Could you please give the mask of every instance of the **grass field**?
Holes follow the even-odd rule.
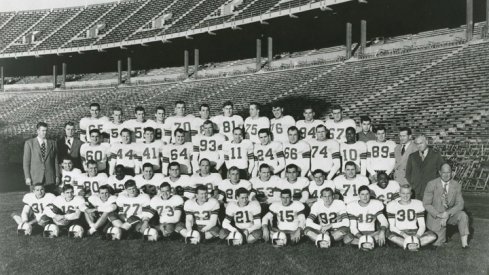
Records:
[[[243,274],[284,274],[374,274],[378,273],[385,274],[489,274],[489,197],[485,195],[466,195],[466,207],[472,217],[472,226],[473,230],[471,248],[467,250],[461,249],[458,233],[454,234],[451,241],[445,246],[436,250],[423,250],[416,253],[408,252],[395,247],[379,248],[371,252],[363,252],[353,247],[339,247],[319,250],[311,242],[305,241],[296,246],[277,249],[268,244],[260,243],[238,247],[229,247],[220,242],[191,246],[179,241],[162,241],[155,243],[145,243],[141,240],[105,241],[92,237],[79,240],[74,240],[63,237],[56,239],[44,239],[40,236],[20,237],[16,236],[16,225],[9,215],[14,211],[20,211],[23,192],[15,191],[0,194],[0,274],[123,274],[186,274],[190,273],[203,274],[215,273],[224,274],[234,273]],[[1,176],[0,183],[1,191],[24,189],[18,180]]]

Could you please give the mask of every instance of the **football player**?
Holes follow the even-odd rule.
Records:
[[[80,124],[79,127],[81,132],[80,135],[80,140],[84,142],[90,142],[86,135],[89,135],[89,131],[93,129],[98,129],[99,131],[103,131],[104,126],[109,120],[108,118],[104,116],[100,116],[100,104],[96,103],[91,103],[89,108],[90,110],[90,117],[85,117],[80,120]]]
[[[262,219],[263,239],[268,242],[271,238],[271,232],[275,232],[279,231],[285,233],[292,243],[298,243],[300,240],[305,227],[304,205],[297,201],[292,200],[292,194],[290,189],[285,189],[280,192],[281,202],[275,202],[270,205],[268,213]],[[272,224],[272,220],[276,219],[276,226]]]
[[[65,184],[76,185],[77,180],[81,175],[82,173],[80,169],[76,168],[73,167],[73,163],[72,159],[68,156],[65,156],[62,161],[61,165],[62,169],[61,171],[62,173],[62,178],[60,188],[62,188]]]
[[[330,138],[336,140],[340,143],[342,142],[346,142],[345,132],[347,128],[351,127],[356,130],[356,122],[352,119],[345,119],[343,116],[343,111],[342,107],[338,105],[333,105],[331,115],[334,119],[326,119],[325,125],[330,133]]]
[[[260,112],[261,106],[257,103],[250,103],[249,108],[249,112],[250,116],[246,119],[244,123],[246,138],[250,140],[254,143],[260,143],[259,132],[261,129],[265,129],[269,130],[270,126],[270,120],[266,117],[260,117]]]
[[[137,159],[137,155],[135,149],[134,144],[131,143],[131,131],[125,127],[121,132],[121,138],[122,142],[111,145],[110,170],[110,175],[114,174],[114,170],[115,166],[120,164],[124,166],[124,174],[133,176],[137,173],[138,175],[140,171],[140,163]]]
[[[98,168],[97,163],[93,160],[89,160],[87,163],[87,172],[83,174],[78,178],[76,182],[78,196],[79,195],[83,196],[91,194],[95,194],[99,192],[99,187],[108,184],[108,179],[107,174],[98,172]]]
[[[157,106],[155,112],[155,119],[153,127],[155,131],[154,136],[155,134],[155,139],[156,141],[160,141],[165,145],[170,143],[170,137],[165,136],[165,132],[167,125],[165,122],[165,108],[162,106]]]
[[[173,162],[177,162],[180,166],[180,170],[182,174],[187,175],[192,175],[192,170],[191,161],[193,154],[193,146],[191,142],[185,142],[185,132],[182,128],[175,129],[174,138],[174,143],[170,143],[164,146],[162,150],[163,162],[163,166],[162,171],[166,176],[168,173],[168,164]]]
[[[135,109],[135,119],[131,119],[129,120],[124,123],[124,127],[130,130],[132,134],[132,142],[139,143],[139,142],[143,142],[144,138],[143,136],[145,127],[151,127],[155,125],[155,121],[148,119],[146,119],[146,115],[144,107],[138,105]]]
[[[218,201],[212,197],[208,197],[207,187],[204,185],[200,185],[196,187],[196,194],[195,198],[187,200],[184,205],[184,210],[186,214],[186,219],[185,228],[180,231],[180,234],[185,237],[190,237],[192,230],[196,230],[201,234],[203,234],[206,240],[214,238],[219,236],[220,229],[218,225],[218,216],[220,205]]]
[[[272,111],[274,118],[271,119],[271,126],[270,128],[274,141],[278,141],[282,143],[285,143],[289,141],[287,131],[290,127],[295,126],[296,123],[293,117],[289,115],[284,115],[284,111],[283,104],[278,102],[274,102],[272,106]]]
[[[309,237],[315,243],[319,234],[330,234],[336,242],[342,240],[346,243],[350,243],[352,240],[349,229],[349,225],[350,225],[344,202],[340,200],[336,200],[334,197],[334,191],[329,186],[319,191],[321,192],[320,199],[312,205],[310,213],[306,221],[305,235]]]
[[[368,178],[362,175],[356,173],[356,164],[352,162],[347,162],[345,166],[345,172],[337,177],[333,180],[335,187],[336,191],[341,195],[346,205],[347,205],[351,202],[355,201],[359,199],[359,191],[362,186],[368,186],[370,183]]]
[[[325,188],[329,188],[333,190],[335,190],[335,186],[333,181],[331,180],[326,180],[326,176],[324,172],[322,170],[318,169],[312,173],[313,179],[314,180],[310,181],[308,189],[309,193],[309,197],[307,201],[307,205],[310,207],[318,200],[321,195],[321,191],[325,189]]]
[[[339,143],[335,140],[331,139],[327,139],[328,131],[324,125],[319,125],[316,129],[316,139],[310,139],[308,142],[311,148],[311,172],[319,169],[323,170],[327,176],[327,179],[330,180],[334,178],[336,174],[341,168],[340,157],[341,157],[339,149],[340,148]]]
[[[250,181],[252,185],[254,191],[251,195],[251,200],[255,199],[262,204],[262,209],[268,209],[268,205],[274,202],[280,202],[280,193],[279,189],[281,186],[281,179],[277,176],[272,174],[270,166],[265,163],[260,165],[258,176],[251,179]],[[254,196],[252,195],[257,194]]]
[[[315,112],[312,106],[306,106],[304,109],[303,115],[305,120],[301,120],[297,121],[295,126],[300,130],[301,135],[301,139],[308,141],[314,139],[316,139],[316,131],[317,126],[322,125],[324,124],[322,120],[314,120]]]
[[[89,227],[88,234],[92,235],[99,231],[105,232],[109,226],[108,219],[109,214],[117,209],[116,201],[117,197],[111,194],[110,187],[107,185],[100,186],[98,194],[93,194],[88,198],[89,206],[84,210],[84,215]]]
[[[359,200],[347,204],[346,208],[350,222],[350,230],[354,237],[351,243],[353,245],[358,245],[359,238],[363,235],[368,235],[374,238],[378,246],[383,246],[385,243],[385,234],[388,224],[387,220],[383,213],[384,209],[383,203],[374,199],[370,199],[370,190],[368,186],[361,186],[358,190]],[[380,228],[376,229],[376,224],[377,220],[380,225]]]
[[[261,228],[261,209],[260,204],[256,201],[250,201],[249,199],[250,191],[244,188],[238,188],[236,191],[236,195],[237,201],[229,203],[226,208],[226,217],[223,222],[220,234],[220,239],[226,239],[231,232],[238,232],[243,235],[247,243],[253,243],[262,238],[263,232]]]
[[[244,122],[242,117],[238,115],[233,114],[234,106],[232,102],[228,101],[223,104],[223,115],[218,115],[210,119],[216,124],[219,133],[227,137],[227,140],[233,140],[234,135],[233,130],[237,128],[243,128]]]
[[[171,162],[168,169],[169,173],[168,177],[164,178],[162,182],[167,182],[170,184],[172,193],[180,196],[185,199],[189,199],[195,197],[195,184],[194,186],[188,175],[182,175],[180,171],[181,166],[176,162]],[[180,186],[183,190],[179,189]]]
[[[141,190],[145,193],[152,197],[156,195],[157,189],[164,180],[164,176],[160,173],[155,173],[153,167],[152,163],[146,163],[143,165],[142,174],[134,176],[134,180],[136,183],[136,187]]]
[[[200,105],[199,109],[199,113],[200,117],[195,117],[192,122],[192,128],[194,129],[198,129],[197,135],[202,133],[203,131],[203,125],[205,121],[211,120],[210,115],[210,107],[209,105],[204,103]],[[217,134],[218,130],[214,127],[215,126],[213,121],[212,121],[214,129]]]
[[[144,128],[144,132],[143,136],[144,140],[140,143],[136,145],[136,153],[140,162],[140,165],[147,163],[153,164],[153,170],[161,174],[161,167],[160,162],[162,154],[162,145],[161,141],[155,141],[154,136],[155,131],[153,127],[149,127]]]
[[[201,159],[208,159],[211,163],[211,171],[216,172],[220,170],[222,165],[224,162],[224,158],[222,150],[222,146],[225,141],[225,137],[220,134],[214,134],[214,130],[212,121],[208,120],[203,123],[203,134],[199,134],[193,138],[192,142],[193,144],[193,149],[192,164],[195,170],[199,165],[198,164]]]
[[[288,164],[285,170],[285,178],[282,178],[281,180],[279,189],[283,190],[287,189],[291,191],[292,196],[294,200],[300,201],[302,203],[306,203],[309,198],[309,194],[308,190],[309,184],[309,180],[304,177],[299,177],[299,172],[298,167],[294,164]]]
[[[117,165],[114,170],[115,170],[115,173],[108,178],[108,185],[111,186],[116,193],[119,193],[124,190],[124,185],[127,180],[131,180],[134,178],[133,177],[129,175],[125,175],[124,170],[125,172],[124,166],[122,165]]]
[[[222,183],[222,176],[218,173],[210,173],[210,161],[204,158],[200,160],[199,167],[199,171],[191,176],[190,181],[190,185],[196,187],[200,185],[203,185],[207,187],[209,195],[218,198],[218,186],[221,181]]]
[[[225,199],[228,204],[231,202],[236,202],[237,198],[237,193],[236,193],[239,188],[243,188],[251,192],[252,187],[251,183],[245,179],[240,179],[240,174],[238,168],[233,166],[228,171],[228,178],[219,183],[218,188],[220,192],[219,201],[223,201]]]
[[[171,193],[171,185],[167,182],[163,182],[159,187],[160,191],[158,195],[152,198],[150,203],[151,211],[145,211],[143,216],[143,220],[148,221],[154,216],[158,216],[158,228],[162,233],[163,237],[170,237],[173,233],[179,234],[182,229],[184,229],[184,225],[181,221],[181,218],[183,210],[184,200],[179,196]]]
[[[89,133],[90,142],[82,144],[80,148],[80,154],[84,170],[87,171],[87,161],[92,160],[96,161],[98,171],[102,173],[107,173],[107,162],[110,156],[110,145],[107,143],[100,143],[101,139],[101,132],[97,129],[91,129]]]
[[[380,172],[377,176],[377,184],[372,184],[368,187],[371,189],[372,193],[371,195],[382,202],[386,205],[390,202],[399,198],[400,186],[398,182],[393,180],[389,180],[388,175],[384,172]]]
[[[309,144],[305,141],[299,140],[300,134],[298,128],[292,125],[287,131],[288,137],[288,141],[283,144],[283,148],[285,160],[286,165],[295,164],[299,169],[299,174],[305,177],[309,174],[311,158],[311,149]]]
[[[419,241],[419,246],[425,246],[435,241],[437,237],[435,233],[426,230],[425,219],[425,209],[421,200],[411,199],[412,191],[410,185],[403,185],[400,190],[400,200],[394,200],[387,204],[386,208],[389,224],[390,233],[388,239],[399,246],[404,248],[405,239],[411,236],[415,236]],[[417,250],[416,246],[415,248],[411,250]]]
[[[49,219],[57,225],[63,227],[63,228],[73,224],[78,224],[81,222],[79,220],[82,212],[84,212],[87,207],[86,203],[84,198],[80,196],[76,196],[74,190],[73,186],[67,184],[63,186],[62,190],[62,194],[53,199],[51,203],[46,207],[44,209],[44,213]]]
[[[240,178],[244,179],[248,179],[251,174],[254,167],[253,144],[250,140],[243,140],[243,128],[235,128],[233,131],[233,139],[230,141],[226,141],[223,145],[223,151],[226,167],[232,167],[234,166],[238,168],[240,173]]]
[[[384,126],[381,125],[376,128],[376,141],[367,141],[367,157],[366,166],[372,180],[377,181],[376,177],[378,172],[383,171],[390,175],[393,170],[395,166],[395,151],[396,143],[390,140],[386,140],[386,130]]]
[[[260,141],[259,143],[255,143],[254,148],[255,167],[253,175],[257,173],[256,168],[260,167],[264,163],[268,164],[272,170],[272,174],[279,175],[285,167],[285,161],[282,144],[276,141],[271,141],[270,133],[268,129],[262,129],[258,131],[258,134]]]
[[[352,127],[347,127],[345,136],[346,138],[346,142],[340,144],[340,151],[342,156],[343,170],[345,169],[345,164],[350,161],[354,162],[357,166],[359,168],[358,171],[360,174],[366,176],[366,165],[367,151],[367,147],[365,143],[361,141],[356,141],[356,130]]]
[[[165,135],[167,138],[170,137],[173,143],[173,137],[171,137],[172,133],[175,133],[175,130],[180,128],[185,131],[185,141],[191,142],[193,137],[199,132],[199,128],[195,129],[195,116],[190,114],[186,115],[186,105],[184,101],[175,101],[175,115],[167,118],[166,123],[167,125],[165,131]]]
[[[122,109],[119,107],[114,107],[112,110],[112,121],[107,121],[104,125],[102,131],[105,135],[106,139],[104,141],[111,144],[115,143],[119,143],[121,142],[120,137],[120,133],[121,131],[124,127],[123,118],[122,120],[123,113]]]

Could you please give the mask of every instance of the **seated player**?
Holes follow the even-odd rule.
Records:
[[[326,176],[324,172],[322,170],[318,169],[314,171],[313,171],[312,175],[313,177],[313,181],[310,181],[308,189],[309,193],[309,197],[306,203],[310,207],[317,201],[321,195],[321,191],[328,187],[332,189],[333,190],[335,190],[335,186],[333,181],[331,180],[326,180]]]
[[[340,151],[342,156],[343,170],[345,169],[345,164],[350,161],[352,161],[356,164],[359,169],[357,170],[361,175],[366,176],[366,166],[367,150],[367,146],[365,142],[356,140],[356,130],[352,127],[348,127],[346,130],[346,142],[340,144]]]
[[[321,196],[319,200],[312,205],[310,213],[306,221],[305,235],[309,237],[315,243],[319,234],[330,234],[335,242],[342,240],[346,243],[350,243],[352,240],[349,228],[350,224],[346,210],[346,206],[343,201],[334,199],[334,192],[332,188],[326,187],[320,191]]]
[[[283,149],[285,161],[286,165],[295,164],[299,169],[299,175],[304,177],[308,176],[310,171],[311,158],[311,148],[308,142],[299,139],[300,137],[300,133],[298,128],[294,126],[287,129],[288,138],[287,142],[283,143]]]
[[[115,193],[119,193],[123,191],[124,189],[124,185],[127,180],[131,180],[134,178],[133,177],[129,175],[125,175],[124,171],[124,166],[122,165],[117,165],[115,168],[115,174],[110,176],[108,179],[108,185],[113,188],[113,189]]]
[[[162,172],[166,175],[168,175],[168,165],[174,162],[179,163],[180,167],[181,174],[186,175],[192,175],[192,170],[191,159],[193,155],[193,146],[191,142],[185,142],[185,132],[182,128],[175,129],[174,138],[174,143],[170,143],[164,146],[162,150],[162,159],[163,157],[162,166]]]
[[[185,228],[180,231],[180,234],[186,238],[190,236],[193,230],[196,230],[205,237],[202,239],[208,240],[219,236],[220,229],[218,225],[218,216],[220,205],[216,199],[208,197],[207,187],[204,185],[200,185],[196,187],[196,194],[195,198],[187,200],[184,205],[184,209],[186,216]]]
[[[219,197],[219,201],[223,201],[225,200],[228,205],[231,202],[237,202],[237,193],[236,193],[239,188],[244,188],[250,192],[252,188],[251,184],[248,180],[240,179],[240,175],[238,167],[232,166],[228,171],[228,179],[223,180],[218,186],[219,191],[220,193]]]
[[[406,237],[415,236],[419,242],[419,246],[425,246],[435,241],[437,237],[435,233],[426,230],[425,219],[425,209],[421,200],[411,199],[411,189],[410,185],[403,185],[400,189],[400,200],[394,200],[387,204],[387,213],[389,224],[390,233],[388,239],[399,246],[404,248]],[[416,244],[413,248],[407,247],[410,250],[416,250],[419,248]]]
[[[157,173],[161,173],[162,170],[160,162],[162,155],[162,144],[161,140],[155,141],[155,132],[154,128],[150,127],[144,128],[143,141],[135,146],[136,150],[136,154],[140,162],[140,166],[146,163],[149,163],[153,165],[153,170],[157,172]]]
[[[280,202],[280,192],[279,188],[281,185],[281,179],[277,176],[272,174],[270,166],[267,164],[262,164],[259,170],[258,177],[255,177],[250,180],[254,191],[251,195],[251,200],[255,199],[262,204],[262,209],[268,209],[268,205],[274,202]]]
[[[155,216],[158,218],[156,224],[158,228],[162,233],[163,237],[169,237],[173,234],[179,234],[182,229],[184,229],[184,225],[181,220],[184,201],[179,195],[172,195],[170,183],[164,181],[159,187],[160,191],[158,195],[152,198],[150,203],[151,211],[145,211],[144,214],[143,220],[148,221]]]
[[[258,173],[257,169],[261,164],[265,163],[269,165],[272,170],[272,174],[279,175],[285,167],[285,161],[282,144],[276,141],[272,141],[271,138],[269,129],[259,129],[258,134],[259,142],[254,144],[254,149],[255,167],[254,174]]]
[[[306,203],[309,198],[309,193],[308,189],[309,185],[309,180],[305,177],[298,177],[299,173],[298,167],[294,164],[290,164],[286,166],[285,177],[281,179],[280,184],[278,188],[281,190],[289,189],[291,191],[293,199],[302,203]]]
[[[88,199],[89,206],[85,209],[84,214],[89,227],[88,234],[91,235],[101,231],[104,233],[109,226],[108,217],[110,213],[116,211],[117,207],[116,203],[117,197],[111,194],[111,189],[109,185],[100,186],[98,194],[92,194]]]
[[[359,200],[359,188],[363,186],[368,186],[369,182],[368,178],[362,175],[356,173],[356,164],[353,162],[348,162],[345,166],[345,170],[344,174],[339,176],[334,179],[334,183],[336,191],[341,195],[346,205],[347,205],[351,202]]]
[[[275,202],[270,205],[268,213],[263,217],[262,222],[263,237],[265,241],[269,241],[273,232],[282,232],[286,234],[288,239],[293,243],[298,243],[302,236],[305,226],[304,204],[292,200],[292,193],[290,189],[285,189],[280,192],[281,202]],[[275,225],[273,221],[277,220]]]
[[[368,186],[361,186],[358,190],[359,197],[360,199],[347,204],[346,208],[350,222],[350,232],[354,237],[351,243],[353,245],[358,245],[359,238],[363,235],[368,235],[373,237],[378,246],[383,246],[385,243],[385,235],[388,224],[387,220],[383,213],[384,205],[379,201],[374,199],[370,200],[370,190]],[[376,222],[379,221],[380,227],[376,229]]]
[[[145,163],[143,166],[142,174],[134,176],[134,180],[136,183],[137,188],[141,190],[145,193],[149,195],[150,197],[155,196],[157,192],[156,188],[163,182],[164,178],[161,173],[154,173],[154,165],[150,163]]]
[[[181,165],[176,162],[171,162],[168,167],[168,172],[169,176],[164,178],[162,182],[167,182],[170,184],[172,193],[181,196],[184,200],[189,199],[195,197],[195,187],[192,183],[188,175],[181,175],[180,171]],[[182,190],[178,192],[177,190]]]
[[[369,185],[370,190],[371,188],[372,193],[371,195],[375,198],[381,201],[386,205],[390,202],[399,198],[400,187],[398,182],[393,180],[389,180],[388,175],[384,172],[379,172],[377,175],[377,184],[373,184]]]
[[[56,196],[50,193],[46,193],[43,183],[36,183],[33,187],[33,191],[24,195],[22,202],[24,203],[24,205],[20,216],[15,213],[10,214],[18,225],[25,223],[29,224],[27,232],[24,232],[29,236],[32,232],[32,227],[37,224],[42,227],[46,225],[50,218],[45,217],[43,218],[44,213],[44,209],[48,207],[48,205],[52,204]]]
[[[128,180],[125,184],[125,195],[119,195],[116,201],[119,211],[117,212],[113,212],[107,217],[113,226],[122,229],[123,235],[126,233],[133,233],[132,236],[142,234],[148,226],[148,221],[143,222],[143,211],[147,211],[146,209],[150,204],[150,197],[144,193],[140,193],[136,186],[136,182],[133,180]]]
[[[218,186],[222,181],[222,176],[218,173],[211,173],[210,170],[211,168],[210,161],[206,159],[201,159],[199,163],[199,169],[190,179],[190,185],[196,187],[200,185],[203,185],[207,187],[209,196],[214,196],[217,200],[218,196]]]
[[[117,143],[111,144],[111,148],[110,150],[111,154],[110,159],[110,165],[109,169],[110,171],[109,175],[114,174],[114,167],[120,164],[124,166],[124,174],[133,176],[140,173],[140,168],[137,154],[135,144],[131,143],[131,131],[125,127],[121,132],[121,143]]]
[[[235,128],[232,133],[233,133],[233,140],[227,141],[223,144],[223,149],[225,164],[228,169],[234,166],[238,167],[240,174],[240,178],[245,179],[249,179],[249,175],[251,175],[254,167],[254,159],[253,152],[254,144],[249,140],[243,140],[243,128]]]
[[[320,124],[315,128],[316,134],[315,132],[316,139],[309,139],[308,142],[311,148],[311,171],[316,171],[314,170],[321,169],[326,173],[327,179],[332,180],[336,175],[341,168],[340,158],[341,158],[340,150],[340,145],[336,140],[332,139],[327,139],[329,131],[327,129],[324,125]]]
[[[45,217],[48,217],[50,222],[67,229],[70,225],[75,224],[80,224],[80,219],[81,213],[85,211],[86,207],[86,203],[83,197],[75,195],[73,186],[69,185],[65,185],[62,189],[62,194],[56,197],[44,210]]]
[[[60,188],[62,188],[65,184],[76,185],[77,180],[81,175],[82,173],[80,169],[76,168],[75,169],[73,165],[73,161],[69,156],[65,156],[62,161],[61,166],[62,170],[61,168],[62,175]]]
[[[220,239],[226,239],[231,232],[238,232],[242,234],[247,243],[253,243],[262,238],[261,221],[261,209],[260,204],[256,201],[250,201],[249,199],[250,191],[241,187],[236,190],[237,201],[228,203],[226,210],[226,217],[223,222],[220,234]]]
[[[90,159],[87,163],[87,173],[83,174],[77,179],[77,183],[78,195],[87,196],[91,194],[95,194],[99,192],[99,187],[108,183],[108,179],[107,174],[98,172],[98,167],[96,161]]]

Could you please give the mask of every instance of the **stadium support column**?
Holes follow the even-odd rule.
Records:
[[[472,40],[473,30],[473,0],[466,0],[466,39],[467,41],[471,41]]]
[[[62,84],[61,82],[62,88],[65,88],[66,86],[66,79],[67,69],[67,65],[64,61],[62,64]]]
[[[272,37],[268,37],[268,63],[267,67],[270,68],[271,68],[271,64],[273,59],[273,41]]]
[[[486,32],[485,35],[486,37],[489,36],[489,0],[486,0],[486,29],[485,27]]]
[[[199,65],[199,49],[195,49],[194,52],[194,74],[193,72],[194,77],[196,76],[198,71]]]
[[[56,65],[53,65],[53,79],[52,77],[53,85],[53,89],[56,89],[57,83],[57,70]]]
[[[346,59],[350,59],[351,58],[352,48],[351,50],[352,44],[352,25],[349,21],[346,25]]]
[[[189,72],[189,54],[188,50],[184,50],[184,74],[185,78],[188,78]]]
[[[122,61],[120,60],[117,61],[118,75],[118,84],[119,86],[122,82]]]
[[[261,41],[262,40],[258,39],[256,41],[256,69],[258,72],[261,68]]]
[[[367,24],[366,20],[361,20],[361,39],[360,37],[361,45],[361,49],[360,47],[361,54],[364,54],[366,47],[366,40],[367,34],[366,36],[367,28]]]
[[[0,68],[0,91],[4,91],[4,68],[2,65]]]
[[[131,57],[128,57],[127,60],[127,74],[126,83],[129,84],[131,83],[131,74],[132,70]]]

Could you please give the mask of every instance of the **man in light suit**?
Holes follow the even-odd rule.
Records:
[[[453,175],[452,170],[449,164],[443,164],[440,169],[439,173],[440,177],[429,182],[425,190],[423,201],[424,207],[428,213],[427,220],[427,227],[438,235],[438,240],[433,244],[436,246],[440,246],[445,242],[446,236],[446,225],[457,225],[461,238],[462,248],[468,248],[469,223],[469,219],[467,215],[463,210],[464,206],[464,200],[462,196],[462,192],[461,185],[456,181],[452,179]]]
[[[80,139],[74,137],[75,131],[75,124],[72,122],[67,122],[64,127],[65,133],[64,137],[60,138],[57,142],[58,156],[58,160],[62,161],[66,157],[70,157],[73,162],[73,167],[82,170],[83,168],[81,160],[80,152],[80,148],[83,143]]]
[[[39,122],[37,125],[37,137],[35,137],[26,141],[24,146],[23,167],[25,178],[25,183],[32,189],[35,183],[43,183],[47,192],[56,192],[56,188],[60,181],[60,175],[57,151],[57,146],[55,140],[47,140],[46,137],[48,126],[45,122]]]
[[[408,183],[413,187],[415,198],[419,200],[423,199],[424,190],[428,182],[438,177],[438,172],[441,166],[444,162],[441,154],[433,149],[428,147],[427,138],[423,135],[421,135],[416,138],[416,144],[418,151],[410,154],[406,166],[406,178]]]
[[[411,129],[406,127],[399,128],[399,134],[400,144],[397,145],[394,152],[395,154],[394,180],[398,182],[401,185],[408,184],[408,181],[406,179],[406,167],[409,155],[412,153],[417,151],[416,145],[412,139],[412,133]]]

